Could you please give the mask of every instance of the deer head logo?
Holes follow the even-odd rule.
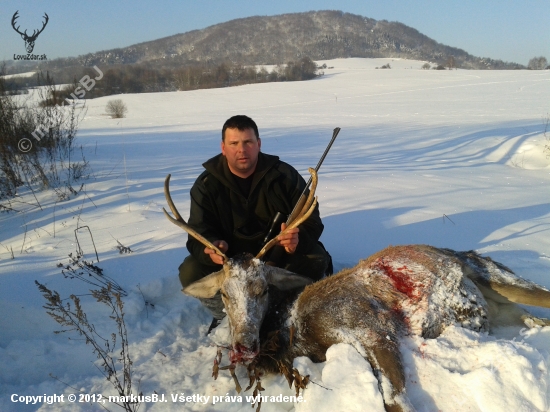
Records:
[[[47,14],[44,15],[45,20],[41,29],[39,30],[34,30],[31,36],[27,35],[27,29],[22,33],[19,29],[20,26],[15,26],[18,15],[18,11],[12,16],[12,26],[17,33],[19,33],[25,42],[25,46],[28,53],[32,53],[34,48],[35,42],[39,34],[43,31],[47,24],[49,20],[49,18]]]

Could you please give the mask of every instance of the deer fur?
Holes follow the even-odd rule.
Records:
[[[350,343],[370,363],[378,380],[387,411],[414,410],[406,396],[405,379],[399,348],[399,338],[408,335],[417,335],[426,338],[436,338],[447,326],[455,324],[477,331],[490,331],[500,308],[513,308],[514,321],[543,322],[533,318],[515,303],[540,306],[550,308],[550,291],[532,282],[519,278],[508,268],[474,252],[460,252],[423,245],[408,245],[387,248],[362,261],[356,266],[312,284],[310,279],[267,265],[251,257],[241,260],[227,259],[223,269],[184,288],[184,293],[199,298],[209,298],[221,291],[229,322],[232,340],[230,362],[248,364],[254,362],[268,371],[281,370],[281,366],[292,369],[293,358],[306,355],[316,362],[324,362],[326,350],[335,343]],[[261,353],[262,340],[275,330],[278,332],[278,349],[266,356]]]

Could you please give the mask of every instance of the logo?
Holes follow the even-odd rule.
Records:
[[[29,36],[26,29],[23,33],[19,30],[20,26],[16,26],[16,21],[19,16],[17,10],[13,15],[11,23],[14,30],[19,34],[20,34],[25,43],[25,47],[27,51],[28,55],[26,56],[19,56],[18,55],[19,59],[32,60],[43,60],[43,58],[31,58],[35,56],[30,54],[34,51],[35,42],[37,38],[44,29],[48,23],[49,19],[48,15],[44,12],[44,18],[45,20],[41,29],[37,30],[33,30],[33,34]],[[16,57],[14,54],[14,60],[18,60]]]

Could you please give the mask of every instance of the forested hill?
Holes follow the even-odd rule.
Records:
[[[365,17],[339,11],[312,11],[312,12],[242,18],[211,26],[201,30],[196,30],[122,48],[91,53],[73,58],[55,59],[40,66],[44,69],[57,69],[70,66],[102,66],[143,63],[152,68],[169,67],[193,64],[217,64],[229,62],[247,65],[256,64],[278,64],[308,56],[314,60],[354,57],[384,57],[416,59],[446,65],[452,57],[455,67],[471,69],[508,69],[524,67],[518,64],[472,56],[463,50],[438,43],[414,29],[398,22],[379,21]]]

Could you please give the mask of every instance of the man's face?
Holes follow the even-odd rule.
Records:
[[[244,131],[234,128],[227,128],[225,131],[225,138],[221,144],[222,154],[226,157],[230,171],[234,174],[242,178],[249,177],[254,171],[256,167],[261,145],[261,139],[257,139],[252,129],[245,129]]]

